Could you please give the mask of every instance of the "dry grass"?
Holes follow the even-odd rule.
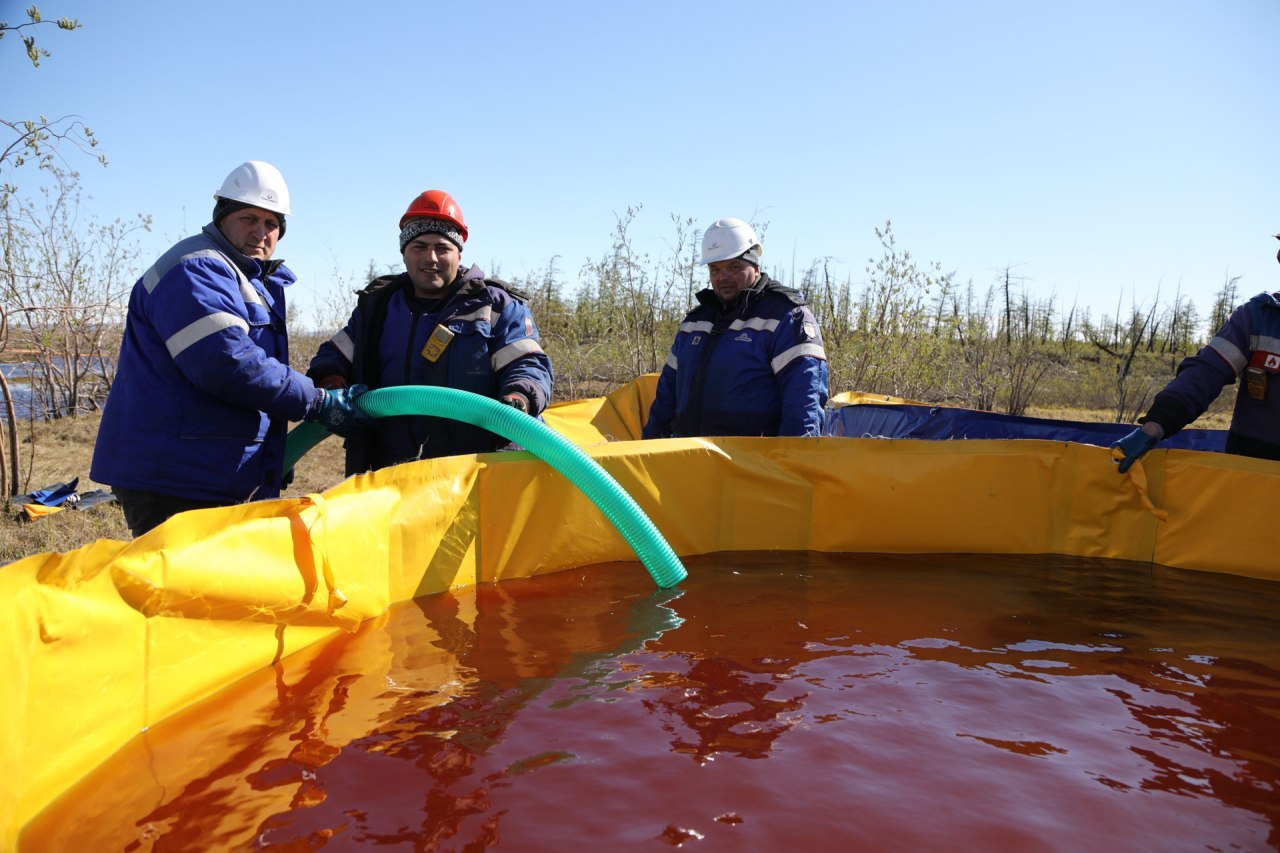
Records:
[[[1026,414],[1030,417],[1093,423],[1114,422],[1114,411],[1098,409],[1094,410],[1059,407],[1030,407]],[[1188,427],[1199,429],[1228,429],[1231,418],[1230,408],[1222,411],[1208,411]]]

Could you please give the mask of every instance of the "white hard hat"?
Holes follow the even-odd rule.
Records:
[[[282,215],[290,215],[290,195],[282,175],[276,167],[263,161],[250,160],[235,168],[226,178],[214,197],[243,203]]]
[[[708,264],[737,257],[746,252],[754,249],[758,254],[761,250],[761,246],[751,225],[743,220],[732,218],[722,218],[713,223],[705,232],[702,243],[702,255],[699,264]]]

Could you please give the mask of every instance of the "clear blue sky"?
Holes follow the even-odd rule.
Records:
[[[279,165],[292,191],[294,213],[278,252],[300,276],[297,299],[326,288],[336,272],[356,276],[369,264],[398,264],[396,223],[412,196],[432,187],[455,195],[472,231],[463,259],[511,276],[544,268],[553,255],[570,283],[584,262],[607,253],[617,214],[643,204],[632,233],[639,249],[662,255],[673,237],[670,214],[694,218],[699,230],[722,215],[768,221],[764,259],[783,278],[828,255],[837,274],[861,284],[867,259],[881,254],[873,229],[890,218],[900,247],[984,289],[1009,265],[1034,296],[1090,305],[1096,317],[1123,303],[1169,300],[1180,286],[1204,314],[1226,275],[1240,275],[1241,295],[1280,288],[1274,233],[1280,232],[1280,1],[991,2],[543,3],[185,3],[42,0],[45,18],[78,17],[81,31],[39,30],[39,42],[54,54],[33,70],[12,35],[0,43],[4,117],[80,115],[99,137],[110,167],[78,161],[94,214],[105,219],[147,212],[156,220],[147,259],[208,221],[214,191],[230,168],[249,158]],[[28,1],[0,0],[0,19],[18,22]]]

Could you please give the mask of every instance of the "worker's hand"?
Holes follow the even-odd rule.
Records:
[[[372,427],[375,420],[362,410],[356,402],[357,398],[369,389],[366,385],[358,384],[350,387],[334,390],[324,390],[324,396],[313,418],[331,432],[344,438]]]
[[[528,415],[529,408],[528,404],[523,395],[517,394],[508,394],[499,398],[498,402],[515,408]]]
[[[322,378],[315,382],[316,386],[328,390],[336,390],[348,387],[349,384],[348,379],[340,374],[332,374]]]
[[[1131,465],[1152,449],[1159,440],[1156,435],[1142,428],[1138,428],[1110,446],[1113,459],[1118,463],[1118,472],[1122,474],[1128,471]]]

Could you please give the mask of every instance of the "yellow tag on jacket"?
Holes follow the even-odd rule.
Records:
[[[422,351],[422,355],[430,362],[434,363],[439,359],[455,336],[449,328],[442,324],[434,329]]]

